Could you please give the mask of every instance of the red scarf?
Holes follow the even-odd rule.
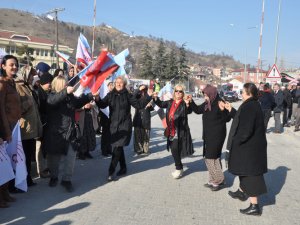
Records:
[[[175,118],[175,113],[180,104],[182,100],[180,100],[177,104],[175,100],[174,100],[170,109],[169,114],[169,126],[170,124],[169,130],[170,132],[169,133],[171,137],[174,137],[176,133],[175,121],[174,116]]]

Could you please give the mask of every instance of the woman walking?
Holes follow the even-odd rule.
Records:
[[[52,91],[48,96],[47,100],[48,108],[47,110],[48,114],[42,148],[47,154],[47,163],[50,170],[51,176],[49,183],[49,187],[54,187],[58,184],[59,167],[62,156],[63,158],[63,172],[61,184],[69,192],[73,192],[73,187],[71,180],[73,173],[76,156],[76,152],[79,144],[78,141],[79,130],[76,129],[75,120],[75,110],[80,108],[93,99],[92,94],[84,95],[78,98],[73,95],[74,88],[70,86],[66,87],[67,83],[65,78],[61,76],[57,76],[52,82]]]
[[[19,119],[21,118],[21,106],[20,97],[16,89],[14,80],[14,76],[16,76],[18,69],[18,62],[17,58],[11,55],[7,55],[3,57],[0,70],[1,70],[0,83],[0,137],[3,141],[12,142],[12,132]],[[16,199],[9,195],[8,188],[8,183],[0,185],[0,208],[5,208],[9,207],[8,202],[14,202]]]
[[[208,84],[203,91],[205,102],[200,105],[196,105],[194,101],[191,101],[191,107],[193,111],[197,114],[203,114],[202,120],[203,122],[203,156],[205,159],[205,163],[207,167],[209,175],[209,181],[204,186],[209,188],[213,191],[217,191],[225,186],[224,175],[222,169],[221,158],[222,149],[226,136],[226,123],[230,121],[231,119],[228,111],[224,109],[224,103],[219,96],[216,88]]]
[[[189,102],[184,100],[185,93],[184,86],[180,84],[176,85],[174,90],[173,99],[166,101],[161,101],[157,96],[157,92],[153,93],[154,103],[161,108],[166,108],[167,127],[165,133],[166,138],[167,136],[167,149],[171,148],[171,152],[175,162],[175,166],[176,170],[172,173],[173,179],[180,179],[183,175],[183,171],[182,158],[193,154],[194,152],[192,140],[188,123],[188,115],[192,112],[189,106]]]
[[[233,198],[243,201],[247,200],[250,195],[250,205],[248,208],[239,210],[242,214],[253,215],[261,215],[261,213],[258,202],[258,196],[267,192],[267,190],[263,174],[267,172],[267,143],[265,131],[264,118],[262,110],[258,100],[258,90],[254,83],[245,83],[242,95],[243,99],[243,103],[237,111],[228,103],[226,103],[225,107],[234,117],[228,138],[227,147],[229,151],[226,158],[228,159],[229,172],[235,175],[239,176],[240,186],[236,192],[229,191],[228,194]]]
[[[141,109],[137,109],[135,110],[135,114],[133,119],[134,135],[134,150],[137,155],[144,154],[149,154],[149,143],[150,139],[151,121],[151,112],[153,109],[152,105],[149,103],[145,108]],[[149,97],[148,96],[147,91],[148,93],[148,87],[142,84],[139,88],[138,92],[136,94],[137,99],[141,99]]]
[[[110,92],[102,99],[99,98],[99,95],[96,99],[96,104],[101,108],[106,108],[108,105],[110,114],[109,116],[110,126],[110,143],[112,147],[112,158],[111,163],[109,169],[108,181],[112,181],[114,173],[119,162],[120,164],[120,169],[117,173],[117,176],[125,175],[127,172],[127,168],[125,158],[124,150],[124,146],[128,146],[130,142],[132,133],[132,129],[131,106],[136,108],[141,109],[145,107],[151,99],[150,96],[145,99],[137,100],[136,97],[129,93],[126,87],[127,81],[125,77],[121,76],[115,80],[115,85],[114,89]]]

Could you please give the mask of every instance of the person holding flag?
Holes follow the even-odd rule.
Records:
[[[125,77],[120,76],[116,78],[115,83],[114,89],[110,92],[102,100],[98,95],[96,98],[96,104],[101,108],[105,108],[109,106],[110,132],[110,143],[112,147],[112,158],[111,163],[109,168],[108,181],[113,181],[114,177],[114,172],[119,162],[120,164],[120,169],[117,173],[117,176],[125,175],[127,173],[127,169],[124,151],[124,146],[128,146],[130,142],[132,134],[132,127],[131,106],[140,109],[145,108],[147,104],[151,101],[151,97],[149,96],[138,101],[135,96],[128,92],[126,88],[127,81]]]
[[[68,86],[65,77],[57,76],[52,82],[52,92],[48,95],[47,102],[47,110],[48,114],[44,137],[42,145],[43,150],[47,153],[47,161],[51,176],[49,183],[49,187],[54,187],[58,184],[59,167],[61,158],[64,158],[63,173],[61,184],[65,188],[67,192],[73,192],[73,186],[71,180],[73,173],[76,157],[76,152],[79,148],[80,139],[78,138],[80,132],[77,128],[75,122],[75,110],[79,109],[94,99],[91,93],[87,95],[83,94],[80,98],[73,95],[74,87]]]
[[[18,121],[21,117],[21,104],[19,95],[16,89],[14,80],[12,79],[16,76],[18,69],[18,62],[17,58],[11,55],[5,55],[1,63],[1,72],[2,76],[0,76],[0,134],[0,138],[5,141],[10,142],[12,141],[12,131]],[[7,202],[12,202],[16,200],[9,195],[8,188],[8,183],[5,183],[0,186],[0,208],[8,207]],[[1,171],[2,174],[6,172]]]

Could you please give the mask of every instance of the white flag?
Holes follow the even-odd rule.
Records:
[[[100,92],[99,94],[101,99],[103,99],[107,94],[109,92],[106,82],[103,82],[100,88]],[[105,107],[107,108],[101,109],[101,110],[109,119],[109,107]]]
[[[7,153],[10,157],[13,169],[15,170],[15,187],[27,192],[28,187],[27,186],[27,175],[26,160],[21,140],[20,127],[19,123],[17,123],[13,131],[12,136],[12,141],[8,144],[6,149]]]
[[[6,150],[4,142],[3,144],[0,144],[0,186],[15,178],[14,172],[12,167],[10,158],[7,153]]]

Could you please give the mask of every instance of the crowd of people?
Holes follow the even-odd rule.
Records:
[[[275,128],[274,133],[280,133],[285,126],[295,126],[295,131],[299,131],[300,119],[300,87],[290,86],[283,88],[276,83],[273,90],[266,84],[255,85],[251,83],[246,83],[242,92],[243,102],[239,109],[235,109],[230,103],[223,100],[219,95],[216,87],[208,85],[203,89],[203,93],[205,101],[198,106],[191,96],[185,94],[185,87],[181,84],[175,85],[172,99],[165,101],[157,97],[160,87],[157,79],[152,91],[145,85],[140,85],[139,89],[134,92],[127,90],[127,79],[123,76],[117,77],[114,81],[107,84],[109,92],[104,98],[100,98],[99,92],[84,94],[78,97],[74,95],[79,79],[76,75],[77,69],[73,67],[69,68],[68,75],[64,76],[64,71],[59,69],[55,71],[53,77],[49,72],[50,66],[44,63],[39,63],[36,67],[26,66],[19,70],[18,59],[11,55],[5,55],[1,63],[0,90],[0,144],[12,141],[12,131],[16,124],[20,123],[23,149],[26,157],[27,183],[29,187],[37,185],[32,177],[31,160],[37,161],[37,172],[40,178],[49,178],[49,187],[57,186],[59,179],[59,168],[62,163],[61,185],[70,193],[74,190],[72,179],[76,158],[84,160],[93,156],[89,153],[96,149],[96,131],[100,130],[102,136],[101,141],[101,150],[103,157],[111,156],[111,162],[108,171],[107,182],[113,181],[115,176],[124,176],[127,172],[127,168],[124,147],[129,145],[133,135],[134,139],[134,152],[138,155],[147,155],[151,153],[149,148],[151,124],[151,113],[155,105],[166,110],[165,114],[167,125],[164,134],[167,140],[167,149],[171,151],[175,166],[175,170],[171,174],[174,179],[179,179],[184,175],[182,158],[192,155],[194,151],[192,138],[189,126],[188,115],[192,113],[202,114],[203,137],[203,155],[208,172],[208,182],[203,185],[213,191],[219,191],[227,185],[223,172],[221,161],[222,150],[227,135],[226,124],[232,120],[231,128],[229,132],[225,156],[229,172],[239,177],[240,183],[238,191],[228,191],[230,197],[244,201],[250,198],[250,206],[239,211],[248,215],[262,215],[258,202],[258,195],[265,194],[267,190],[263,175],[267,172],[267,146],[266,133],[272,112],[275,120]],[[0,186],[0,208],[9,207],[9,203],[17,200],[9,194],[23,192],[14,186],[14,180]],[[100,110],[109,107],[109,116]],[[131,107],[136,109],[132,120]],[[115,174],[118,163],[120,168]]]

